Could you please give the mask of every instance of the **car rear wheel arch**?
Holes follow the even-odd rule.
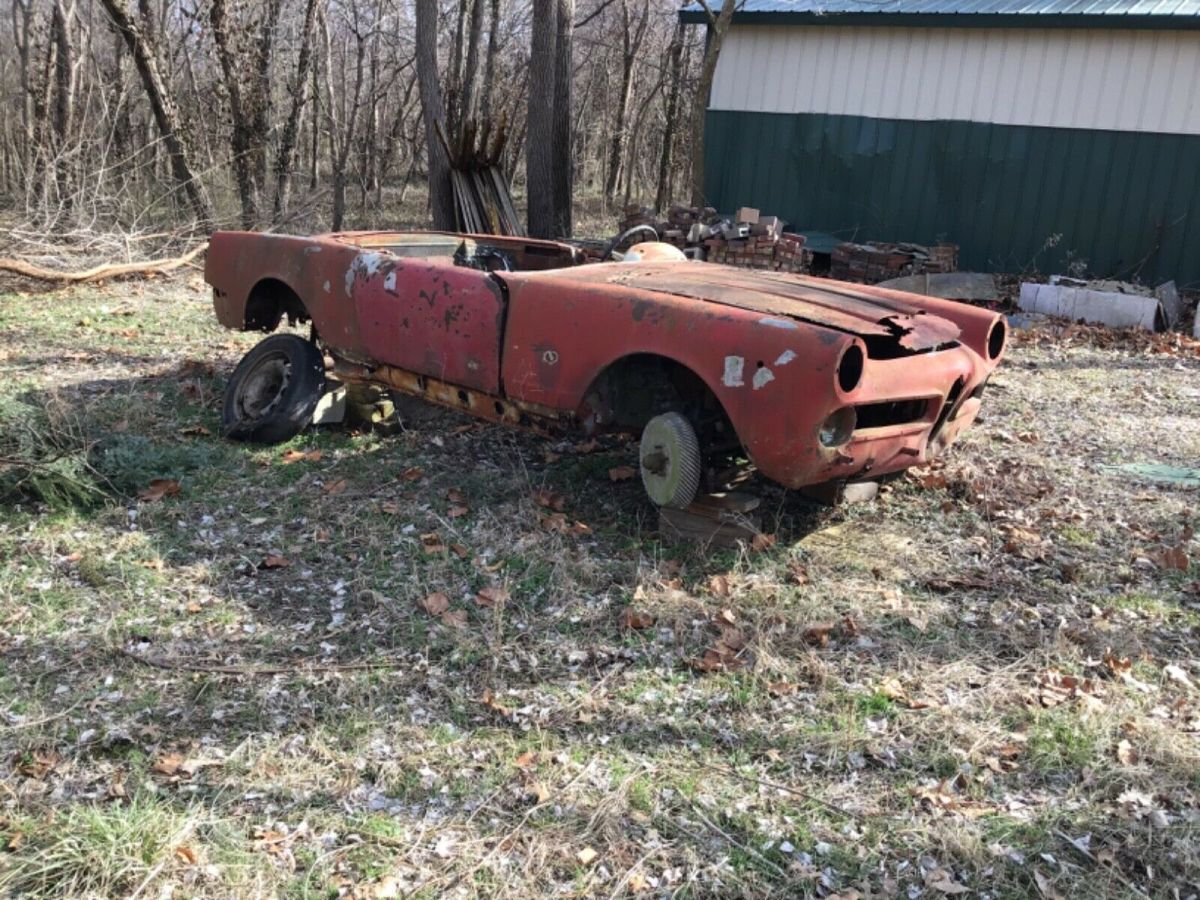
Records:
[[[282,280],[274,277],[267,277],[258,281],[251,290],[247,299],[244,317],[243,330],[273,332],[286,315],[290,323],[305,322],[311,318],[299,294]]]

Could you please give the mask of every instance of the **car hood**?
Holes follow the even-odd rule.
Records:
[[[956,323],[923,310],[921,296],[865,289],[853,284],[808,276],[742,269],[723,265],[676,262],[668,263],[601,263],[543,273],[590,285],[625,286],[763,313],[765,324],[778,317],[807,322],[863,337],[892,338],[907,351],[918,352],[953,343],[961,333]]]

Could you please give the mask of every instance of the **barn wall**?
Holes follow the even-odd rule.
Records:
[[[942,28],[734,26],[723,45],[710,103],[711,109],[785,113],[816,113],[916,120],[959,120],[1016,125],[1154,132],[1200,135],[1200,32],[1091,29]]]
[[[748,204],[780,214],[793,225],[861,239],[950,240],[960,245],[963,267],[1003,271],[1060,270],[1072,259],[1085,260],[1091,273],[1152,281],[1169,278],[1200,288],[1200,32],[1128,32],[1108,30],[947,29],[737,26],[721,54],[708,120],[706,183],[711,202],[724,210]]]

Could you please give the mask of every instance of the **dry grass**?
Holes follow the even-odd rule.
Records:
[[[1195,464],[1200,452],[1198,358],[1026,338],[993,380],[982,423],[936,470],[894,482],[875,505],[829,512],[764,487],[778,546],[762,555],[664,546],[636,483],[607,480],[629,448],[583,452],[414,406],[395,438],[322,431],[272,449],[228,445],[214,436],[223,379],[254,338],[219,331],[197,279],[0,298],[2,396],[36,406],[51,388],[72,407],[94,448],[88,459],[121,500],[50,508],[10,499],[0,524],[0,892],[45,896],[538,896],[936,896],[963,888],[982,896],[1187,896],[1199,889],[1197,571],[1161,567],[1166,547],[1195,557],[1196,493],[1136,482],[1104,466],[1131,460]],[[746,667],[703,675],[687,664],[715,640],[720,611],[730,611]],[[585,534],[548,529],[534,492],[564,493],[567,523],[587,524]],[[132,498],[154,476],[179,479],[181,495],[148,504]],[[434,620],[417,602],[442,591],[465,624]],[[618,616],[627,606],[656,618],[648,629],[621,631]],[[504,586],[511,599],[488,609],[473,599],[484,586]],[[451,517],[450,489],[465,493],[469,513]],[[464,551],[426,554],[422,534]],[[286,449],[320,450],[320,458],[284,463]]]

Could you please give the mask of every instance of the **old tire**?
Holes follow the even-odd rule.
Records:
[[[257,443],[277,443],[290,439],[306,428],[325,389],[325,373],[323,355],[312,342],[292,334],[276,334],[268,337],[251,349],[237,365],[226,388],[222,416],[222,431],[227,438]]]
[[[639,463],[643,485],[652,502],[659,506],[680,509],[686,508],[694,501],[699,488],[702,471],[702,457],[696,432],[688,420],[678,412],[670,412],[653,417],[643,429],[639,452]]]

